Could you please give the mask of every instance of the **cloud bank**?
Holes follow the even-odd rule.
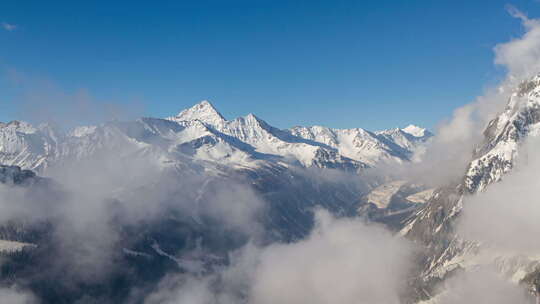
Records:
[[[263,233],[259,217],[265,206],[263,201],[250,186],[237,181],[191,172],[177,171],[175,167],[165,168],[151,155],[140,155],[141,151],[127,144],[118,146],[110,146],[113,150],[105,149],[83,159],[66,160],[50,168],[46,173],[51,179],[26,187],[0,184],[0,225],[20,222],[27,226],[51,223],[53,228],[44,246],[49,246],[56,251],[56,258],[46,266],[51,275],[57,272],[64,272],[64,276],[70,280],[88,282],[98,282],[123,265],[118,260],[127,239],[138,236],[126,236],[126,227],[141,227],[173,219],[180,225],[184,223],[197,227],[207,225],[241,239],[258,238]],[[155,249],[161,255],[170,255],[176,262],[175,251],[164,253]],[[178,261],[179,267],[190,266]]]
[[[469,272],[463,272],[448,280],[445,285],[446,289],[437,299],[437,304],[506,304],[510,303],[521,304],[527,304],[532,303],[532,299],[530,295],[526,294],[525,290],[517,285],[510,283],[495,272],[489,269],[482,268],[473,270]]]
[[[474,149],[483,140],[483,133],[489,121],[504,109],[510,96],[519,83],[540,72],[540,20],[530,18],[512,6],[508,6],[507,10],[511,16],[520,20],[525,32],[521,37],[496,45],[493,50],[495,55],[494,64],[503,67],[506,71],[506,77],[495,87],[489,88],[473,102],[455,110],[450,119],[439,124],[436,131],[436,135],[426,149],[416,158],[422,160],[411,165],[407,165],[399,170],[392,169],[392,173],[414,179],[432,186],[439,186],[459,182],[462,178],[468,164],[471,161]]]
[[[534,254],[540,252],[540,244],[531,240],[536,239],[540,230],[540,205],[538,201],[540,194],[540,181],[537,176],[540,171],[540,158],[537,152],[540,147],[540,140],[531,136],[528,141],[519,149],[522,151],[512,172],[507,174],[501,182],[491,185],[487,191],[467,198],[464,204],[464,208],[458,226],[458,232],[466,238],[479,241],[502,252],[521,254]]]
[[[405,290],[414,252],[413,246],[404,239],[393,236],[384,228],[374,225],[368,225],[357,219],[336,219],[326,211],[320,210],[316,212],[316,226],[307,238],[294,243],[280,243],[262,247],[255,247],[251,243],[240,251],[229,268],[220,274],[196,278],[181,276],[174,278],[168,277],[161,283],[161,287],[147,298],[145,304],[164,303],[224,304],[241,303],[259,304],[276,303],[290,304],[311,303],[334,303],[338,304],[359,303],[400,303],[400,293]]]

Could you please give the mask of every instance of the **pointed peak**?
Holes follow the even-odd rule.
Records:
[[[213,105],[210,101],[206,100],[201,101],[190,108],[184,110],[179,114],[186,112],[192,112],[196,111],[199,112],[212,113],[217,115],[222,116]]]
[[[242,121],[244,123],[250,125],[256,125],[260,124],[260,119],[252,113],[250,113],[246,115],[238,118],[236,120]]]
[[[221,115],[209,100],[204,100],[191,107],[180,112],[177,116],[169,118],[170,120],[179,121],[187,121],[198,120],[208,124],[213,125],[219,124],[227,120]]]
[[[201,101],[192,107],[206,108],[211,109],[217,112],[216,108],[213,105],[209,100],[203,100]]]
[[[237,118],[236,121],[238,121],[246,125],[251,126],[256,126],[265,129],[271,129],[275,128],[271,126],[266,122],[252,113],[250,113],[242,117]]]
[[[429,132],[426,128],[422,128],[412,124],[411,124],[406,127],[400,130],[415,137],[423,137],[429,134]]]
[[[246,121],[249,125],[249,123],[256,124],[263,126],[269,126],[265,121],[254,114],[252,113],[250,113],[243,117],[244,121]]]
[[[320,131],[326,131],[331,130],[331,128],[320,125],[314,125],[310,127],[310,129]]]
[[[246,120],[259,120],[259,118],[255,115],[252,113],[250,113],[248,114],[244,117]]]

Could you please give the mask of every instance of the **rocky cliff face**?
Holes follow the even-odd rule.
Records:
[[[497,117],[490,121],[484,132],[484,141],[475,151],[473,160],[470,164],[465,176],[465,185],[468,191],[472,193],[485,189],[489,184],[501,180],[504,174],[510,171],[514,165],[515,159],[519,151],[519,147],[528,136],[538,136],[540,128],[540,76],[535,77],[522,83],[519,87],[512,95],[504,111]]]
[[[416,298],[430,298],[434,292],[433,287],[457,271],[483,264],[492,264],[512,280],[527,283],[532,290],[538,276],[535,265],[540,263],[533,257],[505,256],[485,249],[476,241],[462,238],[455,232],[456,224],[468,196],[484,191],[489,191],[490,185],[504,179],[504,176],[514,168],[518,155],[523,152],[522,146],[527,137],[538,137],[540,128],[540,76],[536,76],[520,85],[512,94],[504,111],[490,121],[485,130],[483,142],[479,144],[472,155],[472,159],[460,183],[437,189],[432,195],[426,204],[405,221],[401,234],[413,240],[425,248],[421,264],[420,276],[416,282]]]

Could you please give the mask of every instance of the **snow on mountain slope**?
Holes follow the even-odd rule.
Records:
[[[212,125],[216,125],[225,122],[224,118],[213,106],[209,101],[204,100],[190,108],[186,109],[182,111],[176,116],[167,118],[169,120],[178,121],[176,122],[185,121],[189,121],[198,120],[204,123]]]
[[[334,149],[316,142],[312,142],[293,136],[283,131],[269,125],[264,121],[252,114],[248,114],[247,116],[238,118],[227,123],[216,127],[218,130],[252,146],[259,152],[264,153],[282,156],[286,159],[299,161],[304,166],[308,167],[322,165],[326,162],[330,167],[332,163],[337,167],[362,168],[366,166],[363,163],[355,161],[341,155]]]
[[[105,151],[120,151],[129,148],[155,154],[155,158],[167,163],[177,163],[188,157],[191,161],[202,162],[216,166],[243,167],[258,167],[262,162],[310,167],[333,168],[355,171],[371,166],[376,166],[379,161],[391,161],[400,162],[408,160],[415,148],[423,143],[431,136],[428,131],[417,127],[408,127],[408,132],[398,129],[388,130],[374,133],[363,129],[333,129],[322,127],[298,127],[288,130],[279,130],[252,114],[228,121],[207,101],[203,101],[190,108],[182,111],[177,115],[166,119],[152,118],[142,118],[135,121],[123,122],[110,122],[95,126],[80,126],[66,133],[46,125],[35,127],[23,122],[13,122],[6,124],[0,123],[0,163],[20,166],[26,169],[43,170],[52,164],[68,159],[81,159]]]
[[[505,175],[515,167],[518,154],[523,153],[522,146],[526,138],[540,136],[540,74],[520,84],[512,94],[505,109],[489,122],[484,132],[484,140],[473,153],[472,159],[464,175],[462,182],[435,190],[426,204],[407,220],[401,234],[426,246],[425,267],[421,274],[419,290],[432,291],[433,286],[459,269],[467,269],[476,265],[495,265],[511,280],[516,282],[528,276],[532,276],[530,266],[540,264],[540,258],[521,255],[518,263],[515,256],[509,256],[480,244],[473,240],[466,240],[455,233],[454,228],[468,196],[484,191],[489,191],[490,185],[504,179]]]
[[[226,135],[252,147],[257,152],[268,155],[272,155],[277,158],[281,158],[286,162],[298,162],[303,166],[308,167],[312,166],[351,169],[356,170],[367,166],[360,161],[356,161],[338,153],[334,148],[318,142],[304,139],[293,135],[288,132],[273,127],[261,119],[252,114],[229,121],[224,119],[222,115],[207,101],[203,102],[183,111],[179,115],[167,119],[181,123],[183,123],[194,118],[202,122],[215,131]],[[202,110],[205,115],[196,115],[192,114]]]
[[[391,161],[400,162],[408,160],[412,155],[415,148],[426,141],[431,135],[425,128],[421,136],[416,136],[399,129],[393,129],[376,132],[374,133],[360,128],[348,129],[333,129],[320,126],[314,126],[312,127],[295,127],[289,130],[290,134],[300,137],[325,144],[337,149],[340,154],[356,160],[361,161],[373,166],[382,161]]]
[[[0,253],[11,253],[21,251],[26,247],[34,247],[35,245],[34,244],[5,240],[0,240]]]
[[[428,201],[431,196],[433,195],[434,191],[434,189],[428,189],[410,195],[406,197],[407,200],[412,202],[415,203],[422,204]]]
[[[406,133],[417,138],[429,137],[433,135],[433,134],[426,129],[418,126],[414,125],[411,124],[401,130]]]
[[[181,124],[162,119],[142,118],[136,121],[126,122],[111,122],[95,126],[79,127],[66,134],[55,130],[48,130],[47,134],[43,128],[34,128],[26,123],[13,122],[5,125],[0,130],[0,163],[10,165],[16,165],[26,169],[41,171],[53,164],[68,160],[82,159],[102,153],[132,153],[137,150],[141,153],[152,153],[155,159],[159,159],[164,163],[182,162],[182,159],[187,158],[203,161],[207,160],[224,164],[231,163],[240,163],[245,165],[259,156],[255,153],[250,153],[249,148],[219,135],[198,120],[185,122]]]
[[[113,122],[104,124],[97,127],[91,132],[87,132],[84,136],[74,137],[67,137],[61,146],[65,152],[64,157],[73,156],[77,158],[85,157],[85,153],[94,154],[100,151],[105,151],[112,148],[117,151],[124,151],[131,153],[142,153],[153,158],[164,166],[183,166],[187,164],[199,163],[203,167],[208,169],[220,166],[255,166],[258,161],[264,158],[260,153],[256,153],[251,147],[228,137],[210,128],[199,120],[185,121],[178,123],[167,120],[155,118],[142,118],[135,121],[125,122]]]
[[[504,111],[497,117],[491,121],[484,132],[485,138],[483,143],[475,152],[475,158],[471,163],[466,173],[465,182],[467,188],[469,192],[482,191],[488,185],[493,182],[500,181],[504,174],[511,170],[519,150],[519,146],[528,135],[532,135],[537,136],[540,132],[540,74],[527,81],[522,83],[516,91],[511,96],[508,104]]]
[[[395,144],[401,148],[405,150],[408,155],[412,153],[420,146],[430,139],[434,135],[426,129],[418,127],[413,125],[409,125],[409,126],[403,129],[396,128],[387,130],[380,131],[376,132],[379,138],[383,138],[390,141],[390,145]]]
[[[45,125],[36,128],[25,122],[13,121],[6,124],[0,122],[0,164],[20,166],[29,169],[36,169],[44,165],[49,157],[55,153],[57,144],[54,132],[49,126]]]
[[[390,183],[379,186],[374,189],[366,196],[366,200],[371,203],[375,204],[379,208],[387,208],[391,202],[394,195],[405,185],[406,181],[395,181]]]

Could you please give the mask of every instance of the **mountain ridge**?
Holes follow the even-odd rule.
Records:
[[[525,152],[522,147],[528,138],[537,138],[540,134],[540,74],[521,83],[511,94],[504,110],[491,119],[484,130],[482,142],[478,143],[471,156],[471,160],[463,175],[461,181],[438,188],[431,195],[427,202],[406,220],[400,234],[424,246],[426,251],[423,258],[424,262],[418,281],[417,295],[422,299],[428,299],[439,293],[436,289],[440,283],[457,272],[485,265],[493,265],[513,282],[525,284],[531,293],[535,294],[540,284],[540,261],[537,256],[517,255],[505,255],[476,240],[467,239],[455,232],[458,221],[469,198],[487,191],[495,184],[501,181],[514,169],[518,156]],[[436,299],[429,303],[437,303]]]
[[[400,129],[372,132],[362,129],[331,129],[322,126],[336,138],[347,139],[330,143],[318,137],[306,136],[296,128],[282,130],[272,126],[262,119],[252,114],[228,120],[206,99],[191,107],[183,110],[176,115],[164,119],[147,117],[125,122],[108,122],[98,125],[77,127],[68,132],[62,132],[48,125],[33,126],[25,122],[16,121],[0,125],[0,163],[19,166],[25,169],[42,170],[51,164],[67,157],[74,158],[84,157],[117,142],[137,146],[141,148],[156,145],[169,160],[176,160],[182,153],[198,161],[208,161],[237,166],[256,166],[259,161],[297,165],[303,167],[328,167],[356,171],[375,166],[380,162],[398,162],[409,161],[416,147],[425,144],[432,135],[423,129],[427,136],[417,137]],[[306,129],[315,127],[301,127]]]

